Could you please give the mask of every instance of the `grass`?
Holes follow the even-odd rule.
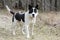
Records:
[[[12,22],[11,21],[12,15],[8,13],[8,10],[7,12],[4,8],[4,10],[0,10],[0,40],[60,40],[60,13],[59,15],[60,12],[56,12],[55,14],[55,12],[41,13],[39,11],[39,15],[37,17],[37,22],[34,29],[34,36],[32,36],[28,39],[25,37],[26,36],[22,34],[21,30],[22,26],[18,25],[16,29],[16,35],[15,36],[11,34],[13,33],[9,31],[11,30],[10,29],[12,26]],[[57,13],[57,14],[56,15],[56,13]]]

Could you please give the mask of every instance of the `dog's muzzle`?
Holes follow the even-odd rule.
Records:
[[[31,15],[34,17],[34,14]]]

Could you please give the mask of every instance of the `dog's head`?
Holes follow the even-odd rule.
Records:
[[[38,15],[38,5],[34,6],[29,5],[29,12],[30,16],[35,17]]]

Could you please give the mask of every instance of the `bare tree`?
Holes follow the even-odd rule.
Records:
[[[0,0],[0,8],[2,4],[3,8],[5,4],[6,5],[8,5],[11,9],[13,6],[18,8],[19,10],[22,6],[22,9],[28,10],[28,5],[30,4],[34,6],[36,6],[37,3],[39,5],[39,9],[41,9],[43,11],[60,11],[60,0]]]
[[[42,10],[45,11],[45,0],[41,0],[42,4]]]

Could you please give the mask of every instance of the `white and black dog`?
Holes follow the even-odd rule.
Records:
[[[28,39],[30,37],[29,30],[29,25],[32,21],[33,25],[32,30],[32,34],[33,36],[33,31],[34,25],[36,21],[36,18],[38,14],[38,5],[37,5],[34,7],[30,5],[29,6],[28,11],[22,14],[13,12],[10,8],[6,5],[7,10],[13,15],[12,20],[12,22],[14,22],[14,20],[20,21],[23,20],[21,21],[25,23],[23,24],[24,26],[22,30],[23,34],[25,32],[23,31],[25,28],[27,37]],[[15,31],[13,29],[13,33],[15,36]],[[14,24],[15,23],[13,23],[13,24]]]

